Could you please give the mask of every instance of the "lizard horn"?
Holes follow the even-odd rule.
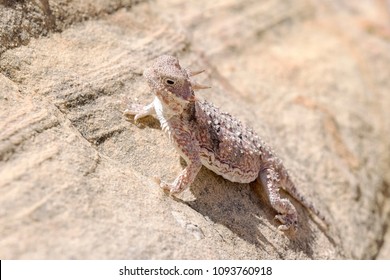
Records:
[[[187,68],[184,70],[186,71],[188,76],[190,77],[195,76],[204,72],[206,70],[201,70],[193,71]]]
[[[189,76],[195,76],[204,72],[206,70],[201,70],[195,71],[189,70]]]
[[[192,89],[194,90],[194,91],[203,89],[207,89],[211,88],[210,86],[202,85],[196,82],[191,82]]]

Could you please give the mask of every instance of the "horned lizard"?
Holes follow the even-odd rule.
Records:
[[[325,221],[319,211],[298,192],[281,161],[272,150],[254,131],[244,125],[230,114],[222,112],[209,102],[200,100],[195,96],[194,91],[207,88],[195,82],[190,78],[204,71],[192,71],[181,67],[177,58],[165,55],[156,59],[153,65],[144,71],[144,76],[155,97],[150,105],[129,104],[123,115],[128,117],[133,115],[136,122],[141,118],[150,115],[155,117],[159,120],[162,130],[167,133],[170,140],[178,152],[188,164],[171,184],[159,180],[160,187],[168,191],[172,194],[179,193],[191,185],[203,165],[217,174],[230,181],[240,183],[249,183],[257,180],[264,186],[271,205],[279,214],[274,217],[280,221],[279,230],[298,229],[298,216],[294,205],[286,198],[282,198],[279,193],[279,187],[283,188],[303,205]]]

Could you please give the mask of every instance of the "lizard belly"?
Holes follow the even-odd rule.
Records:
[[[245,170],[223,162],[217,159],[214,154],[205,149],[201,149],[201,160],[202,164],[210,170],[228,180],[232,182],[243,183],[248,183],[252,182],[257,179],[258,175],[258,170],[255,168],[248,168],[251,170]]]

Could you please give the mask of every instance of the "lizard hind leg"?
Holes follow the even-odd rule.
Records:
[[[296,231],[298,227],[298,217],[297,212],[293,204],[289,200],[285,198],[281,198],[279,192],[279,188],[281,181],[281,176],[276,169],[271,166],[263,169],[260,172],[257,180],[261,182],[266,192],[271,205],[279,214],[274,217],[282,223],[277,229],[284,231],[292,228]]]
[[[315,215],[328,227],[329,225],[328,221],[322,213],[316,208],[314,204],[309,201],[298,191],[286,170],[282,170],[283,174],[282,176],[283,180],[283,188],[294,198],[301,204],[308,209]]]

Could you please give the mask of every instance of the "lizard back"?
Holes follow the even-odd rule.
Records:
[[[202,162],[207,168],[233,182],[246,183],[252,182],[257,178],[261,163],[262,149],[262,142],[258,136],[251,130],[246,127],[238,120],[229,114],[222,112],[216,107],[209,102],[197,100],[195,103],[195,117],[192,125],[196,126],[194,130],[200,147],[200,154]]]

